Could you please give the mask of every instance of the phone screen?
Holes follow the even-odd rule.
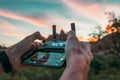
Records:
[[[53,52],[35,52],[35,54],[30,57],[29,58],[25,60],[25,63],[34,65],[43,66],[47,66],[50,67],[48,66],[55,67],[62,67],[65,61],[65,53]]]

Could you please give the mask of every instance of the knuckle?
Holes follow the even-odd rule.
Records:
[[[37,31],[33,34],[36,36],[36,35],[40,35],[40,33],[41,32]]]

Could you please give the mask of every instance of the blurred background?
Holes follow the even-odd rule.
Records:
[[[0,49],[4,49],[18,42],[24,38],[26,36],[35,32],[36,31],[40,31],[42,35],[44,35],[48,41],[52,39],[52,25],[57,25],[57,39],[60,40],[66,40],[66,32],[70,30],[70,23],[75,23],[76,27],[76,34],[79,40],[81,41],[85,41],[89,42],[92,46],[92,50],[94,57],[94,58],[91,64],[91,68],[89,74],[89,79],[87,80],[120,80],[120,27],[120,5],[119,7],[120,1],[118,0],[66,0],[9,0],[0,0]],[[38,67],[35,67],[31,69],[19,70],[9,74],[4,74],[0,75],[0,80],[53,80],[59,80],[60,77],[64,70],[65,69],[54,69]]]

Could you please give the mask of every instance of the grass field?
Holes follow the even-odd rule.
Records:
[[[115,55],[109,54],[110,55],[98,56],[94,56],[94,58],[91,64],[91,68],[89,74],[89,79],[87,80],[120,80],[120,57],[119,57]],[[12,73],[8,74],[3,74],[0,76],[0,80],[59,80],[59,79],[62,74],[64,70],[65,69],[52,69],[48,68],[36,67],[38,68],[27,69],[16,71]]]

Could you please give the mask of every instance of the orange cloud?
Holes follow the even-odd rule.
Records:
[[[13,25],[5,21],[0,20],[0,34],[2,34],[7,36],[14,37],[19,39],[23,39],[24,37],[28,35],[31,35],[27,33],[22,33],[17,31],[19,31],[19,28],[18,28],[14,26]],[[48,37],[48,35],[44,35],[45,37]],[[32,33],[31,33],[32,34]]]
[[[13,19],[24,21],[35,25],[40,26],[51,27],[51,24],[48,23],[42,20],[31,17],[21,15],[11,12],[3,10],[0,10],[0,16],[1,16]]]
[[[1,34],[6,35],[12,37],[20,38],[20,39],[25,37],[25,34],[23,33],[19,34],[21,33],[19,33],[8,31],[4,32],[1,32]]]
[[[78,40],[81,41],[91,42],[95,42],[98,41],[98,38],[91,38],[93,37],[89,38],[86,38],[81,36],[77,36]]]
[[[77,36],[78,40],[80,41],[84,41],[88,42],[88,39],[82,36]]]
[[[6,21],[2,20],[0,20],[0,29],[7,30],[7,29],[12,30],[16,30],[18,28],[14,26]]]
[[[2,20],[0,20],[0,34],[6,35],[11,37],[22,38],[24,37],[24,34],[23,33],[19,35],[20,34],[16,31],[20,29],[16,27],[6,21]]]
[[[68,7],[72,10],[73,10],[74,13],[78,15],[76,16],[82,15],[87,18],[96,21],[94,22],[99,22],[97,23],[105,25],[107,21],[106,20],[104,12],[106,11],[105,8],[104,8],[101,6],[97,4],[85,4],[81,2],[82,3],[78,2],[76,1],[78,0],[62,0],[67,6],[68,4]]]

